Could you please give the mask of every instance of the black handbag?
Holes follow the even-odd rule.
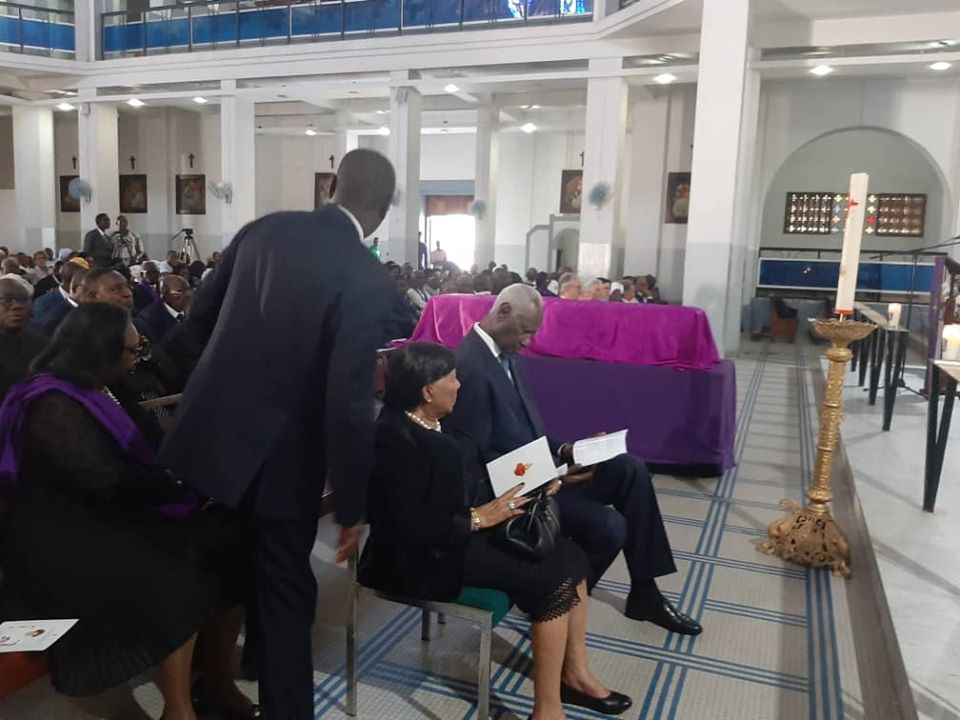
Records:
[[[556,546],[560,533],[559,508],[555,500],[543,488],[525,508],[524,514],[512,517],[494,528],[493,541],[498,547],[528,560],[539,561],[551,553]]]

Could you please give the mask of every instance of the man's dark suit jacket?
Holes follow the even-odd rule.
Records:
[[[354,225],[336,205],[329,205],[316,212],[287,212],[270,215],[243,228],[224,252],[223,260],[197,297],[190,315],[191,331],[199,341],[206,328],[212,328],[210,338],[186,388],[174,425],[158,458],[180,478],[225,505],[236,507],[251,487],[255,487],[255,512],[263,518],[306,522],[318,514],[326,479],[333,484],[337,521],[350,526],[365,517],[367,487],[373,463],[375,351],[382,345],[395,294],[390,277],[362,244]]]
[[[31,322],[30,327],[48,336],[52,336],[55,331],[62,321],[74,307],[62,295],[58,290],[45,295],[34,303],[34,316]]]
[[[487,463],[546,434],[542,419],[528,390],[516,357],[510,359],[513,382],[475,330],[471,330],[455,350],[457,375],[461,385],[457,402],[448,422],[471,439],[479,449],[483,463]],[[560,442],[548,437],[552,452],[558,454]]]
[[[157,343],[163,342],[169,331],[178,324],[167,310],[163,301],[159,301],[152,304],[139,313],[138,318],[145,323],[148,330],[148,336],[152,342]]]
[[[111,241],[103,235],[99,229],[93,229],[85,235],[83,246],[83,251],[91,255],[95,265],[105,267],[109,266],[113,256],[113,246]]]

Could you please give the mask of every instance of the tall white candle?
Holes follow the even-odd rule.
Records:
[[[950,324],[943,327],[943,346],[942,359],[949,361],[960,361],[960,324]]]
[[[890,303],[888,306],[888,314],[890,327],[899,326],[902,314],[902,305],[899,303]]]
[[[866,202],[869,176],[865,173],[851,174],[849,193],[848,208],[840,266],[835,313],[842,315],[849,315],[853,312],[866,206]]]

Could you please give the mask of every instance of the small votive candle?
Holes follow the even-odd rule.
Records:
[[[944,326],[942,335],[943,339],[943,344],[942,359],[947,361],[960,362],[960,324],[950,324]]]
[[[899,303],[890,303],[888,306],[888,311],[889,323],[891,327],[899,326],[902,313],[902,305]]]

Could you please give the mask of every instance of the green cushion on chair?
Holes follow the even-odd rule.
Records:
[[[465,586],[454,602],[471,607],[490,611],[492,615],[492,626],[496,627],[509,611],[512,606],[509,596],[500,591],[483,588]]]

